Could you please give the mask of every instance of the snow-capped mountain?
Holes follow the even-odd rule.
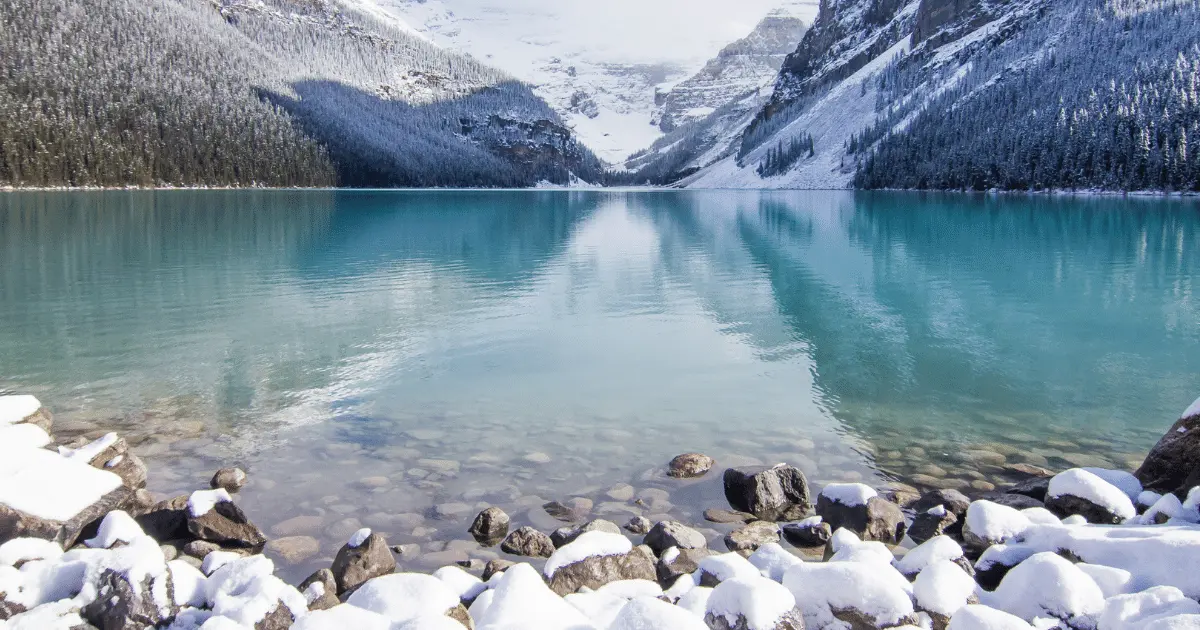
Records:
[[[720,0],[612,0],[602,3],[549,0],[355,0],[372,5],[400,19],[429,40],[447,49],[465,52],[532,85],[536,94],[548,102],[567,122],[584,144],[604,160],[617,165],[633,152],[647,147],[665,133],[657,124],[662,118],[661,99],[676,85],[692,77],[725,46],[752,31],[765,14],[782,7],[792,14],[816,14],[810,0],[745,0],[736,4]],[[746,70],[753,77],[739,81],[761,82],[761,67]],[[717,98],[697,107],[716,107]]]

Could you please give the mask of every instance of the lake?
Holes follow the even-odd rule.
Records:
[[[121,432],[151,467],[150,488],[165,497],[205,486],[217,466],[239,463],[253,479],[239,501],[271,535],[312,535],[322,541],[324,564],[345,538],[364,523],[386,533],[391,543],[421,543],[426,566],[495,554],[464,541],[467,524],[482,505],[497,505],[545,531],[560,525],[539,506],[545,501],[585,497],[593,515],[624,523],[633,513],[698,522],[705,507],[724,507],[718,473],[690,483],[665,479],[661,469],[674,454],[693,450],[713,455],[720,466],[787,461],[803,468],[816,486],[836,479],[985,491],[1015,462],[1058,469],[1080,464],[1131,469],[1200,390],[1200,204],[1192,200],[828,192],[530,191],[526,192],[124,191],[0,193],[0,393],[34,393],[55,413],[59,436]],[[315,559],[286,570],[299,578],[323,561]]]

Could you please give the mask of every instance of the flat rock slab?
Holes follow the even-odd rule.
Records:
[[[133,491],[123,485],[121,477],[113,473],[91,467],[85,463],[71,460],[51,451],[34,448],[6,448],[0,444],[0,543],[18,537],[34,537],[53,540],[69,548],[87,525],[111,511],[125,509],[133,503]]]

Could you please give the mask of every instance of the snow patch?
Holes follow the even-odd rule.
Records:
[[[744,619],[747,630],[774,630],[780,619],[794,608],[796,604],[795,596],[786,588],[775,581],[760,576],[751,578],[737,578],[721,582],[712,592],[708,598],[706,609],[707,613],[724,619],[730,627],[735,627],[740,617]]]
[[[547,561],[543,571],[544,575],[551,579],[557,570],[595,556],[611,556],[624,555],[632,551],[632,542],[623,535],[599,531],[591,531],[583,534],[570,543],[555,551]]]
[[[213,490],[195,491],[190,496],[187,505],[189,515],[193,518],[197,518],[206,514],[213,509],[218,503],[227,502],[232,502],[232,498],[228,492],[224,489],[215,489]]]
[[[941,535],[931,538],[914,548],[894,563],[896,567],[902,574],[910,576],[921,572],[933,564],[944,561],[952,561],[962,557],[964,553],[960,545],[948,536]]]
[[[105,515],[99,526],[97,536],[83,542],[87,547],[108,549],[112,547],[118,542],[129,543],[139,537],[146,535],[134,519],[127,512],[118,510]]]
[[[0,397],[0,425],[18,424],[39,411],[43,407],[38,399],[31,395],[7,395]]]
[[[917,608],[949,617],[968,604],[972,596],[976,595],[979,589],[973,578],[957,565],[947,560],[939,560],[926,567],[917,577],[913,586],[913,593]]]
[[[859,483],[831,483],[824,487],[820,494],[833,502],[852,507],[865,505],[870,498],[877,496],[877,492],[869,486]]]
[[[1075,468],[1060,473],[1051,479],[1046,496],[1052,498],[1071,496],[1085,499],[1124,519],[1136,517],[1136,510],[1128,494],[1094,473],[1080,468]],[[1139,483],[1137,492],[1141,491]]]
[[[350,548],[357,548],[363,545],[372,534],[372,530],[369,528],[361,528],[352,535],[347,543]]]
[[[56,453],[38,448],[14,448],[0,447],[0,503],[37,517],[53,521],[67,521],[122,485],[122,479],[113,473],[96,469],[86,464],[63,457]]]

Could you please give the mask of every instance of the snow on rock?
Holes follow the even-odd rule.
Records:
[[[1142,483],[1132,474],[1125,471],[1108,469],[1096,467],[1083,467],[1082,469],[1099,477],[1108,483],[1116,487],[1126,494],[1132,501],[1136,501],[1143,491]]]
[[[1200,630],[1200,614],[1191,614],[1189,615],[1175,615],[1154,620],[1145,626],[1143,630]]]
[[[1145,490],[1140,493],[1135,501],[1135,504],[1142,507],[1147,507],[1151,506],[1164,496],[1162,494],[1149,490]]]
[[[616,594],[594,591],[568,594],[563,599],[576,608],[597,626],[605,629],[610,626],[630,600]]]
[[[844,545],[830,558],[830,562],[853,562],[876,563],[890,566],[895,561],[895,557],[888,546],[878,541],[860,541]]]
[[[607,630],[709,630],[705,622],[686,610],[654,598],[640,597],[629,602],[623,607],[609,626]]]
[[[707,613],[707,603],[714,589],[710,587],[700,587],[698,586],[684,594],[677,602],[677,606],[690,612],[702,620]]]
[[[1121,569],[1099,565],[1079,562],[1075,566],[1090,576],[1100,588],[1106,598],[1127,593],[1132,589],[1134,583],[1132,574],[1128,571]]]
[[[49,521],[66,522],[101,502],[104,497],[122,486],[122,478],[111,472],[103,471],[43,449],[0,447],[0,503],[20,512]],[[103,510],[92,518],[97,518],[109,510]]]
[[[87,627],[85,621],[78,612],[78,605],[71,600],[63,600],[42,606],[15,616],[5,622],[0,621],[0,628],[7,630],[74,630],[80,627]]]
[[[747,558],[751,564],[758,568],[762,575],[777,582],[781,581],[787,570],[803,561],[777,543],[766,543]]]
[[[402,622],[423,616],[443,615],[461,604],[458,594],[443,581],[433,576],[415,573],[397,573],[371,579],[350,595],[346,602],[352,605],[381,614],[394,622]]]
[[[759,576],[751,578],[738,578],[724,581],[714,588],[707,601],[705,618],[709,626],[715,628],[723,627],[714,621],[721,618],[727,628],[743,628],[747,630],[774,630],[790,616],[796,605],[795,596],[784,586],[767,578]]]
[[[1017,616],[983,605],[970,605],[962,608],[953,616],[946,630],[1030,630],[1034,627]]]
[[[880,628],[915,622],[910,582],[890,565],[855,562],[830,562],[826,563],[804,563],[787,570],[782,583],[795,597],[797,608],[803,612],[806,625],[815,628],[822,628],[834,622],[834,613],[856,615]]]
[[[392,621],[382,615],[347,604],[342,604],[329,609],[312,612],[299,620],[292,626],[292,630],[392,630]]]
[[[446,584],[450,589],[456,593],[461,601],[465,603],[472,602],[479,594],[488,589],[486,585],[477,577],[456,566],[447,566],[435,571],[432,575]]]
[[[9,449],[24,448],[43,448],[51,442],[49,434],[39,426],[31,424],[25,424],[5,425],[0,422],[0,444]]]
[[[27,418],[37,413],[42,407],[40,401],[32,395],[9,395],[0,397],[0,425],[20,424]]]
[[[1173,494],[1169,493],[1161,496],[1140,515],[1136,517],[1136,522],[1140,524],[1149,525],[1164,523],[1172,519],[1186,519],[1183,503]]]
[[[348,541],[347,545],[351,548],[357,548],[362,546],[371,535],[372,531],[370,528],[361,528],[354,533]]]
[[[829,545],[830,550],[835,553],[839,551],[844,547],[850,545],[857,545],[863,541],[853,532],[844,528],[839,528],[833,532],[830,538]]]
[[[973,578],[966,573],[959,565],[947,560],[938,560],[926,567],[917,577],[913,586],[913,596],[918,609],[949,618],[960,609],[969,604],[978,603],[977,593],[979,589]]]
[[[95,458],[118,442],[119,438],[115,432],[110,432],[95,440],[76,449],[72,449],[65,447],[58,447],[59,454],[66,458],[86,464],[90,464]]]
[[[238,553],[230,551],[214,551],[207,554],[202,562],[201,571],[207,576],[211,576],[218,570],[229,563],[245,557]]]
[[[633,547],[631,541],[623,535],[600,531],[590,531],[582,534],[572,542],[555,551],[546,562],[543,572],[547,578],[552,578],[560,568],[582,561],[587,558],[595,556],[608,556],[623,555],[629,553]]]
[[[188,500],[187,507],[190,518],[197,518],[202,516],[212,510],[218,503],[227,502],[232,502],[232,497],[226,490],[220,489],[196,491],[191,494]]]
[[[478,630],[593,630],[594,626],[580,611],[550,590],[537,570],[525,562],[508,568],[496,581],[494,587],[476,599],[470,610]]]
[[[1137,513],[1128,494],[1099,476],[1081,468],[1074,468],[1055,475],[1050,481],[1047,493],[1046,504],[1049,509],[1065,516],[1077,513],[1087,518],[1089,522],[1112,524],[1134,517]]]
[[[464,630],[465,625],[456,620],[446,616],[422,616],[392,626],[392,630]]]
[[[102,520],[96,537],[84,541],[85,546],[93,548],[111,548],[118,542],[129,543],[145,534],[135,520],[126,511],[119,510],[108,513]]]
[[[1099,627],[1104,630],[1138,630],[1155,620],[1172,616],[1200,613],[1200,604],[1185,596],[1183,592],[1176,588],[1167,586],[1157,586],[1138,593],[1113,596],[1106,600],[1103,612],[1099,619]]]
[[[0,545],[0,567],[11,567],[30,560],[55,560],[64,554],[60,545],[55,542],[37,538],[15,538]]]
[[[869,486],[861,483],[830,483],[821,490],[820,495],[834,502],[849,506],[856,506],[865,505],[870,498],[878,496],[876,491]]]
[[[1032,524],[1029,518],[1016,509],[985,500],[979,500],[971,503],[967,510],[963,533],[964,542],[971,546],[982,549],[992,545],[1010,540],[1024,533]]]
[[[207,599],[214,614],[226,617],[244,625],[253,626],[284,605],[295,619],[299,619],[307,613],[307,602],[300,592],[274,575],[274,563],[263,555],[241,558],[228,562],[212,573],[204,584]]]
[[[207,601],[205,585],[207,578],[200,570],[184,561],[180,560],[174,560],[166,563],[172,578],[173,590],[173,596],[176,604],[180,606],[201,607],[205,605]]]
[[[673,601],[678,599],[690,591],[697,587],[694,576],[685,574],[678,577],[672,585],[664,591],[663,595]]]
[[[713,555],[702,558],[697,564],[697,571],[693,574],[700,585],[713,586],[720,582],[738,578],[757,577],[761,575],[758,568],[749,562],[746,558],[735,552],[731,552],[724,554]]]
[[[655,582],[645,579],[626,579],[608,583],[599,588],[596,592],[604,593],[628,600],[640,597],[658,598],[664,595],[662,588]]]
[[[1047,509],[1040,507],[1033,507],[1019,510],[1034,524],[1042,524],[1057,525],[1061,523],[1060,519]]]
[[[942,535],[932,538],[910,550],[901,558],[894,562],[894,566],[905,576],[913,576],[923,571],[926,567],[941,561],[953,561],[964,557],[964,553],[960,545],[948,536]]]
[[[1009,571],[995,591],[983,598],[983,602],[1029,621],[1037,617],[1055,617],[1074,627],[1095,627],[1096,620],[1105,609],[1104,593],[1090,576],[1071,562],[1054,553],[1042,552],[1033,555]]]

